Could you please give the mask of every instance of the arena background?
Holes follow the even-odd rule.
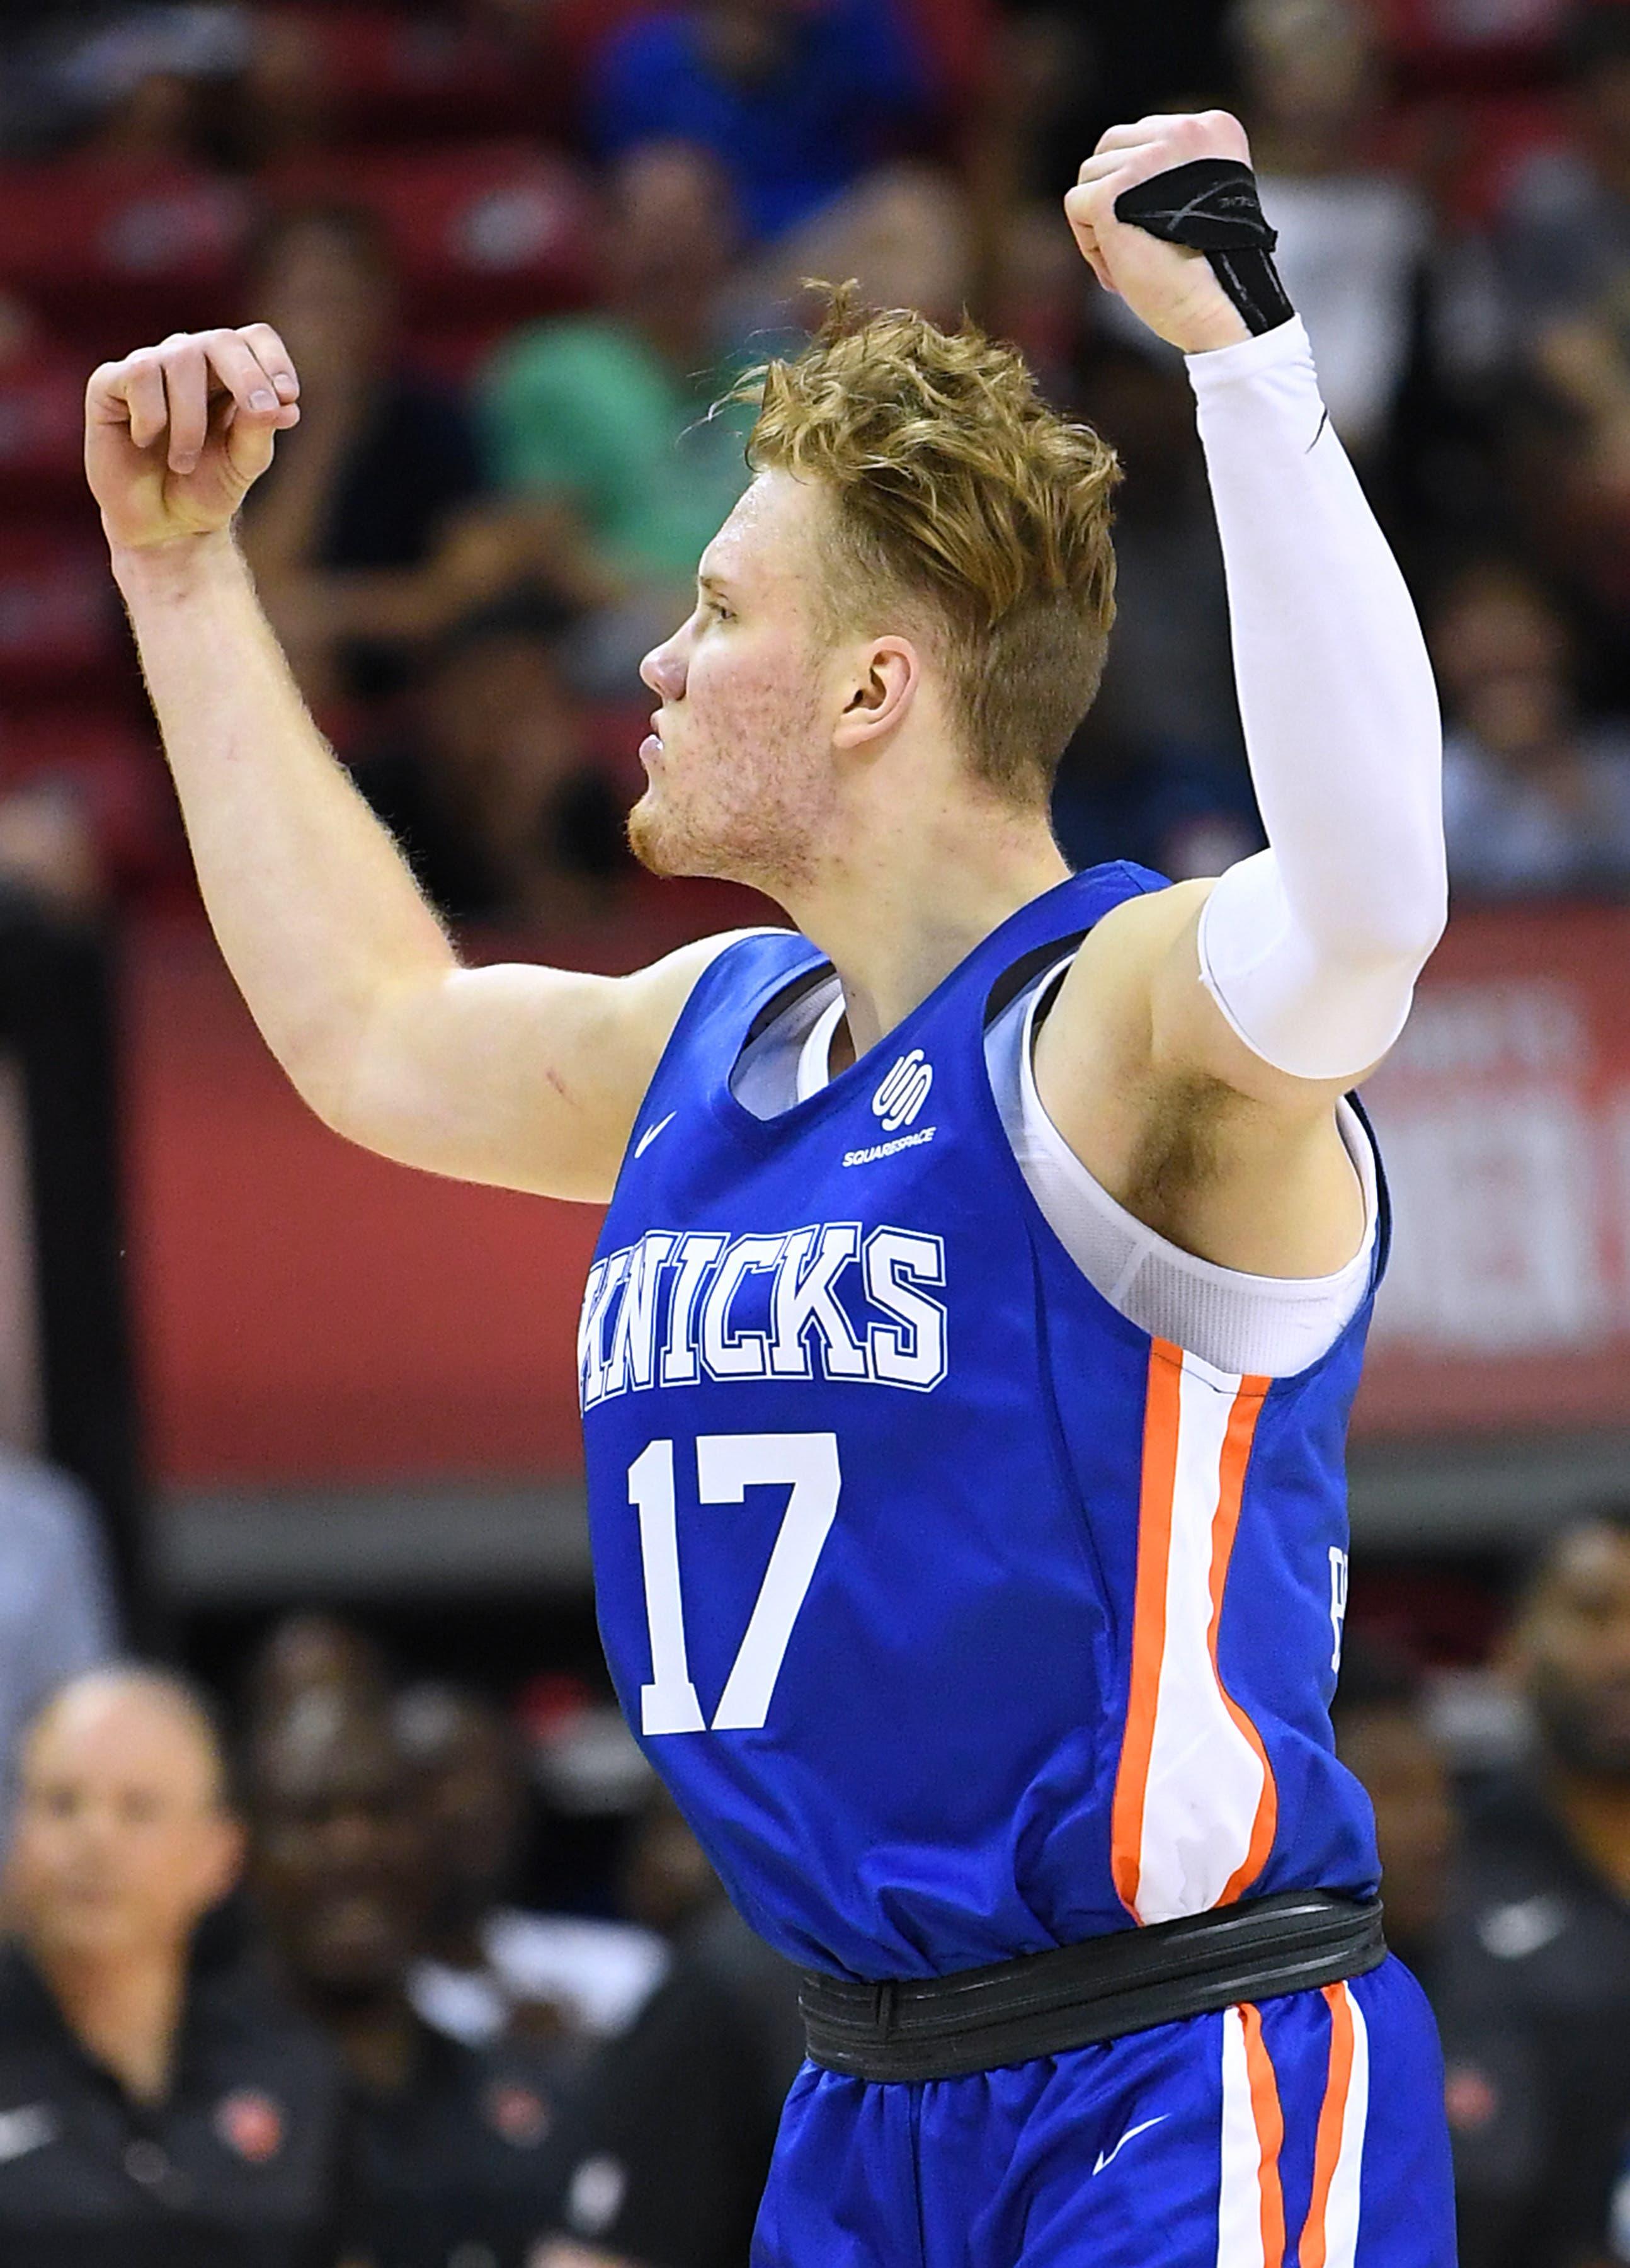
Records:
[[[683,607],[684,549],[731,482],[695,423],[733,365],[797,339],[802,275],[855,275],[877,300],[973,314],[1025,347],[1051,396],[1102,425],[1125,453],[1122,622],[1104,703],[1066,756],[1057,824],[1079,860],[1124,850],[1177,873],[1207,873],[1258,840],[1229,683],[1220,581],[1179,364],[1117,317],[1075,256],[1057,200],[1104,125],[1151,107],[1228,103],[1245,119],[1336,419],[1422,606],[1452,728],[1454,917],[1402,1044],[1369,1092],[1396,1200],[1397,1244],[1354,1430],[1350,1624],[1426,1671],[1426,1716],[1459,1771],[1511,1751],[1521,1726],[1489,1659],[1527,1557],[1571,1521],[1630,1496],[1630,12],[1534,0],[1197,0],[1148,7],[894,0],[661,11],[628,0],[49,7],[0,9],[0,1432],[83,1479],[103,1520],[132,1639],[240,1699],[243,1664],[291,1611],[332,1610],[380,1642],[398,1674],[479,1686],[526,1730],[540,1817],[525,1895],[535,1904],[606,1912],[620,1836],[642,1783],[610,1719],[585,1555],[572,1347],[593,1211],[433,1181],[346,1147],[303,1109],[257,1037],[206,930],[79,463],[81,396],[92,364],[182,327],[283,319],[310,404],[246,537],[319,719],[458,917],[468,953],[625,968],[754,909],[743,892],[645,881],[617,846],[645,714],[637,655]],[[721,111],[639,47],[675,14],[709,18],[737,107]],[[825,44],[783,118],[775,43],[816,25]],[[468,688],[488,665],[504,689],[474,725]],[[609,438],[573,444],[616,392]]]

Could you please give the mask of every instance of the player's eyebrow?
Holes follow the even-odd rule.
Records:
[[[708,589],[728,594],[730,587],[720,577],[709,571],[702,572],[699,571],[696,578],[697,585],[701,589]]]

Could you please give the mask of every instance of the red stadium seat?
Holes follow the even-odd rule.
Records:
[[[1541,94],[1517,93],[1508,96],[1493,95],[1466,105],[1464,123],[1465,162],[1451,184],[1451,217],[1463,225],[1481,228],[1497,221],[1524,167],[1538,156],[1562,151],[1571,144],[1569,125],[1559,99]]]
[[[1425,90],[1478,90],[1530,86],[1553,53],[1571,10],[1570,0],[1484,0],[1473,9],[1451,0],[1369,0],[1384,44],[1408,85]]]
[[[566,99],[556,74],[529,69],[510,47],[455,18],[373,6],[326,8],[297,6],[268,11],[262,21],[262,37],[278,44],[280,70],[294,70],[308,85],[334,140],[381,142],[456,134],[554,130],[566,124]]]
[[[991,0],[901,0],[901,12],[925,56],[940,105],[954,116],[967,116],[990,92],[996,11]]]
[[[35,530],[9,526],[0,532],[0,693],[7,696],[95,684],[99,676],[112,675],[122,659],[116,600],[109,578],[105,549],[94,532],[63,533],[49,526]]]
[[[116,886],[127,889],[177,873],[185,864],[184,843],[161,752],[152,729],[144,730],[119,716],[55,707],[29,712],[0,714],[0,796],[24,786],[48,786],[70,793],[85,813],[105,867]]]
[[[1562,105],[1556,95],[1525,91],[1472,95],[1434,95],[1397,106],[1391,116],[1391,157],[1405,170],[1430,183],[1436,205],[1447,222],[1455,228],[1483,230],[1496,222],[1525,166],[1536,156],[1567,148],[1570,137]]]
[[[73,158],[44,165],[0,166],[0,210],[6,217],[0,237],[0,284],[15,288],[62,328],[104,352],[123,351],[136,335],[143,338],[221,320],[223,298],[232,279],[248,219],[248,200],[236,185],[210,174],[184,168]]]
[[[476,317],[440,326],[431,331],[416,326],[413,339],[413,359],[415,367],[460,393],[474,380],[500,344],[511,335],[514,327],[510,320]]]
[[[61,348],[36,348],[0,366],[0,504],[47,493],[79,492],[83,482],[83,403],[90,364],[84,357]]]
[[[410,152],[348,152],[286,166],[267,187],[279,204],[333,198],[363,204],[383,221],[400,270],[410,320],[444,329],[510,321],[591,300],[594,295],[592,197],[584,176],[569,159],[527,143],[511,141],[446,146]]]
[[[551,33],[568,65],[580,77],[591,70],[606,43],[628,23],[662,11],[663,0],[555,0]]]

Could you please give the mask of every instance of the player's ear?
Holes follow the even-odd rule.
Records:
[[[909,710],[921,674],[916,652],[908,640],[892,636],[873,640],[857,652],[854,671],[844,687],[841,712],[833,733],[835,746],[860,749],[897,728]]]

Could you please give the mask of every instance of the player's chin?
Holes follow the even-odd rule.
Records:
[[[664,809],[657,792],[650,786],[628,814],[627,836],[634,857],[650,873],[660,877],[712,877],[718,870],[706,857],[694,835],[668,810]]]

